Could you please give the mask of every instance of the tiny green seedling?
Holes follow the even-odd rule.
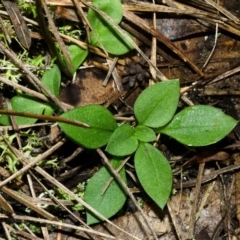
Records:
[[[86,148],[95,149],[106,146],[105,151],[111,156],[113,168],[117,169],[125,157],[133,155],[135,168],[138,179],[146,193],[156,202],[159,207],[164,208],[169,198],[172,188],[172,173],[170,165],[164,154],[152,145],[158,133],[165,134],[188,146],[204,146],[215,143],[225,137],[236,125],[237,121],[216,108],[202,105],[187,107],[175,115],[178,105],[180,93],[178,80],[170,80],[155,84],[145,89],[138,97],[133,108],[136,121],[134,124],[118,123],[110,111],[102,106],[98,105],[90,105],[76,108],[60,115],[60,117],[85,123],[91,127],[74,126],[68,123],[58,122],[61,129],[72,141]],[[117,213],[121,208],[126,200],[126,196],[116,179],[114,179],[103,194],[103,190],[112,175],[104,166],[90,180],[84,194],[85,201],[103,215],[108,218]],[[88,15],[88,19],[94,30],[91,34],[91,43],[97,46],[102,47],[110,53],[117,55],[124,54],[132,48],[106,19],[90,9]],[[51,115],[55,109],[53,105],[41,102],[32,96],[22,94],[13,97],[10,101],[13,110],[30,113]],[[122,19],[122,6],[119,0],[94,0],[93,5],[108,14],[117,25]],[[54,65],[50,70],[46,71],[42,78],[42,83],[58,98],[61,78],[59,68]],[[76,46],[69,46],[75,71],[88,54],[88,52]],[[37,119],[25,117],[16,117],[16,124],[33,124]],[[87,209],[87,223],[92,224],[101,221]],[[0,115],[0,124],[9,125],[10,121],[8,116]],[[123,167],[118,174],[126,183],[126,174]]]
[[[156,134],[160,133],[168,135],[188,146],[203,146],[212,144],[220,140],[224,137],[234,128],[237,123],[233,118],[225,114],[220,110],[214,107],[201,105],[188,107],[181,111],[175,115],[180,95],[178,80],[171,80],[155,84],[149,87],[142,92],[137,99],[134,105],[134,113],[137,123],[136,128],[126,123],[118,125],[112,114],[108,110],[101,106],[97,105],[90,105],[73,109],[68,112],[62,114],[61,117],[77,120],[88,124],[91,128],[81,128],[63,123],[58,124],[65,134],[75,142],[87,148],[94,149],[102,147],[106,145],[105,151],[109,153],[113,158],[112,162],[114,169],[119,166],[124,156],[134,155],[134,162],[137,175],[142,186],[149,196],[157,203],[159,207],[164,208],[169,198],[172,188],[172,174],[170,165],[163,153],[150,144],[156,140]],[[111,174],[107,170],[104,166],[89,182],[86,189],[84,197],[87,202],[106,217],[110,217],[120,210],[126,199],[125,195],[115,180],[110,185],[106,192],[102,195],[102,191]],[[88,225],[101,221],[88,211],[87,216]],[[124,169],[120,173],[125,176]]]
[[[123,158],[130,155],[134,155],[134,162],[137,175],[142,186],[149,196],[157,203],[159,207],[163,208],[168,200],[172,189],[172,175],[171,168],[167,159],[160,151],[150,144],[156,140],[156,134],[160,133],[165,134],[188,146],[205,146],[215,143],[223,138],[234,128],[237,123],[233,118],[225,114],[219,109],[209,106],[200,105],[188,107],[184,109],[175,115],[180,95],[179,84],[179,80],[170,80],[154,84],[146,89],[138,96],[133,108],[136,121],[134,125],[123,123],[117,123],[111,112],[107,109],[100,105],[90,105],[76,108],[60,115],[61,119],[67,119],[84,123],[91,126],[87,128],[73,125],[61,122],[58,123],[63,132],[74,142],[86,148],[95,149],[106,146],[105,151],[112,156],[112,166],[117,169],[121,163]],[[126,199],[125,193],[114,179],[106,191],[102,194],[103,189],[111,175],[104,166],[88,183],[84,196],[87,203],[92,206],[103,215],[108,218],[117,213],[123,205]],[[35,113],[39,114],[43,113],[51,115],[53,111],[53,107],[26,95],[20,95],[14,97],[10,100],[13,110],[18,111]],[[55,66],[44,74],[42,81],[56,97],[59,93],[59,85],[60,77],[57,66]],[[25,117],[16,117],[17,124],[26,124],[33,123],[37,120]],[[89,225],[101,221],[91,213],[87,211],[87,221]],[[0,118],[0,123],[4,125],[9,125],[10,121],[8,116],[2,115]],[[119,172],[122,179],[126,182],[125,170],[124,168]],[[55,82],[56,86],[50,82],[45,82],[45,78],[49,76]]]
[[[105,49],[109,53],[116,55],[121,55],[126,53],[133,49],[133,46],[125,39],[123,35],[118,32],[111,23],[97,12],[89,8],[88,15],[87,16],[93,30],[90,34],[91,36],[91,44]],[[123,14],[123,10],[122,6],[121,1],[117,0],[93,0],[91,4],[99,10],[101,10],[105,13],[117,24],[121,22]]]
[[[91,45],[99,47],[103,49],[107,52],[114,55],[122,55],[128,52],[134,48],[125,38],[120,32],[118,32],[110,22],[98,13],[91,9],[89,9],[87,17],[92,29],[90,33],[90,43]],[[93,6],[107,14],[108,18],[112,18],[110,19],[118,25],[120,23],[123,15],[123,10],[122,5],[120,0],[93,0],[92,3]],[[71,54],[74,67],[74,71],[71,73],[73,74],[76,69],[81,65],[88,55],[89,51],[80,47],[75,45],[71,45],[68,50]]]

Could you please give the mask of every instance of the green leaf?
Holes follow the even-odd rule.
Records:
[[[70,58],[72,62],[74,68],[72,73],[70,74],[74,74],[78,68],[83,62],[86,58],[88,54],[88,50],[82,48],[76,45],[70,45],[68,48],[69,51],[71,56]]]
[[[64,123],[58,123],[63,132],[71,139],[75,142],[87,148],[93,149],[101,147],[106,145],[117,126],[117,123],[112,115],[107,109],[100,105],[89,105],[87,106],[79,107],[62,114],[61,117],[86,123],[91,126],[89,128],[79,127]]]
[[[225,137],[236,125],[237,121],[231,117],[225,114],[220,110],[216,108],[209,106],[202,105],[198,105],[186,108],[174,116],[173,120],[167,125],[163,127],[158,129],[157,132],[161,132],[174,138],[178,141],[186,145],[191,146],[203,146],[215,143]]]
[[[136,172],[139,180],[142,186],[149,196],[155,201],[157,205],[163,209],[167,202],[169,198],[171,192],[172,186],[172,175],[171,168],[167,160],[163,154],[158,150],[154,147],[148,143],[141,143],[135,154],[135,158],[134,159]]]
[[[99,27],[99,28],[96,32],[100,41],[104,47],[107,52],[114,55],[121,55],[125,54],[134,48],[131,44],[127,42],[126,38],[120,33],[112,27],[110,25],[108,28],[104,27]],[[91,32],[91,44],[97,46],[101,48],[102,47],[100,43],[98,41],[95,35]],[[126,31],[125,33],[129,35]]]
[[[145,125],[149,127],[156,128],[160,127],[168,123],[172,118],[176,110],[178,104],[180,92],[179,89],[179,80],[169,80],[171,81],[166,81],[155,84],[145,89],[139,96],[136,101],[134,105],[134,112],[139,124],[141,125]]]
[[[42,81],[45,86],[49,89],[51,93],[58,97],[59,96],[60,86],[61,78],[61,74],[59,69],[57,65],[55,63],[52,68],[48,70],[47,69],[43,75],[42,80]]]
[[[91,206],[100,213],[107,218],[109,218],[117,213],[122,207],[126,200],[126,196],[125,194],[115,179],[113,180],[103,195],[102,192],[105,187],[107,183],[111,177],[111,173],[105,168],[107,167],[102,167],[90,180],[86,188],[84,195],[84,200]],[[96,217],[92,213],[87,210],[87,224],[93,224],[102,221]],[[122,161],[116,160],[112,160],[111,163],[116,170],[120,165]],[[124,182],[126,182],[126,175],[124,167],[119,173]]]
[[[13,97],[10,101],[12,108],[12,110],[22,112],[37,114],[42,114],[46,112],[51,115],[53,112],[53,108],[49,105],[45,103],[43,103],[37,100],[33,97],[26,95],[20,95]],[[15,118],[18,125],[29,124],[33,124],[38,120],[33,118],[23,117],[16,116]],[[6,115],[1,115],[0,118],[0,124],[5,125],[11,125],[10,117]]]
[[[134,136],[139,140],[143,142],[151,142],[156,140],[156,136],[155,132],[151,129],[147,127],[142,125],[138,125],[134,130]]]
[[[117,156],[124,156],[128,155],[132,153],[137,149],[138,145],[138,140],[133,136],[134,132],[133,128],[127,124],[123,124],[117,128],[116,129],[112,135],[110,139],[106,148],[106,151],[111,154]]]
[[[123,13],[122,5],[120,0],[93,0],[92,3],[95,7],[101,10],[107,14],[114,22],[118,24],[121,21]],[[104,19],[103,17],[102,17],[92,9],[89,9],[87,17],[93,29],[97,29],[102,26],[108,27],[109,25]]]
[[[113,27],[112,24],[105,19],[93,10],[89,9],[88,15],[88,19],[95,33],[91,32],[91,44],[101,47],[101,45],[98,41],[96,34],[102,44],[106,50],[108,52],[115,55],[121,55],[126,53],[133,49],[133,47],[120,32]],[[117,24],[121,22],[123,12],[122,7],[121,1],[117,0],[93,0],[93,5],[104,12]]]

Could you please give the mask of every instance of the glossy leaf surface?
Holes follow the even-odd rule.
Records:
[[[60,117],[66,118],[79,121],[90,125],[90,128],[79,127],[64,123],[59,123],[60,127],[67,136],[75,142],[87,148],[93,149],[101,147],[106,145],[117,126],[117,124],[111,113],[107,109],[100,105],[89,105],[87,106],[79,107],[62,114]]]
[[[153,128],[157,128],[166,124],[171,120],[176,110],[178,104],[180,92],[179,89],[179,80],[169,80],[171,81],[166,81],[155,84],[145,89],[139,96],[136,101],[134,105],[134,112],[138,122],[141,125],[145,125]]]
[[[88,19],[91,25],[95,32],[91,32],[91,44],[101,47],[103,45],[107,52],[116,55],[120,55],[124,54],[134,48],[129,44],[123,35],[117,30],[112,26],[112,24],[98,13],[91,9],[89,9],[88,15]],[[123,12],[122,5],[120,0],[93,0],[93,5],[104,12],[117,24],[121,22]],[[100,41],[99,43],[98,38]]]
[[[12,108],[12,110],[22,112],[36,114],[43,114],[47,111],[47,115],[51,115],[53,112],[53,108],[49,105],[45,103],[39,101],[34,98],[27,95],[20,95],[13,97],[10,101]],[[15,116],[16,123],[19,125],[28,124],[32,124],[34,123],[38,120],[33,118]],[[10,117],[6,115],[1,115],[0,118],[0,124],[5,125],[11,125]]]
[[[130,43],[128,43],[124,36],[121,35],[118,31],[113,28],[109,27],[110,28],[102,27],[97,31],[97,33],[99,38],[106,51],[114,55],[122,55],[128,52],[133,49],[133,48]],[[91,36],[92,44],[101,48],[101,45],[97,40],[96,36],[91,32]],[[129,34],[125,32],[125,33],[129,35]]]
[[[139,140],[145,142],[151,142],[156,140],[156,136],[155,132],[151,129],[143,125],[138,125],[140,126],[136,126],[134,130],[134,136]]]
[[[60,86],[61,78],[61,74],[59,69],[57,65],[54,64],[52,68],[48,70],[47,69],[43,75],[42,80],[42,81],[45,86],[51,91],[51,93],[58,97],[59,96]]]
[[[123,13],[122,5],[120,0],[93,0],[92,3],[95,7],[101,10],[107,14],[114,22],[118,24],[121,21]],[[103,26],[108,27],[109,25],[104,18],[94,11],[95,10],[89,9],[87,17],[91,24],[92,28],[96,30],[102,27]]]
[[[138,141],[136,137],[134,137],[134,130],[131,126],[127,124],[123,124],[116,129],[112,135],[106,148],[106,151],[111,154],[117,156],[124,156],[128,155],[132,153],[137,149],[138,145]]]
[[[84,194],[84,200],[96,210],[107,218],[109,218],[116,214],[122,207],[126,200],[126,195],[118,184],[116,180],[113,180],[105,192],[102,195],[103,190],[106,186],[107,183],[111,177],[111,173],[105,168],[107,167],[102,167],[90,180],[87,186],[86,190]],[[88,211],[87,212],[87,224],[92,224],[96,223],[100,221],[97,217]],[[121,160],[112,160],[111,162],[112,166],[116,169],[121,164]],[[126,182],[126,178],[125,169],[123,168],[119,173],[124,182]]]
[[[86,58],[88,54],[88,50],[82,48],[76,45],[70,45],[68,48],[69,51],[71,56],[70,58],[72,62],[74,68],[72,74],[74,74],[78,68],[83,62]]]
[[[157,149],[148,143],[141,143],[136,151],[134,159],[136,172],[139,180],[142,186],[149,196],[155,201],[157,205],[163,209],[167,202],[169,198],[171,192],[172,186],[172,173],[171,168],[167,160],[163,154]]]
[[[223,138],[236,126],[237,122],[236,120],[222,112],[221,110],[210,106],[201,105],[197,105],[186,108],[174,116],[173,120],[167,125],[162,128],[158,128],[157,132],[161,132],[174,138],[178,141],[186,145],[191,146],[203,146],[215,143]]]

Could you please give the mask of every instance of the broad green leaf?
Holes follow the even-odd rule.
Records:
[[[154,147],[148,143],[140,143],[139,147],[136,151],[134,159],[136,172],[139,180],[142,186],[147,193],[156,203],[159,206],[163,209],[167,202],[169,198],[171,192],[172,186],[172,173],[171,168],[168,161],[162,153]]]
[[[179,80],[169,80],[171,81],[166,81],[155,84],[145,89],[139,96],[136,101],[134,105],[134,112],[138,122],[141,125],[145,125],[149,127],[156,128],[160,127],[168,123],[172,118],[176,110],[178,104],[180,92],[179,89]]]
[[[10,101],[12,108],[12,110],[26,113],[39,114],[43,114],[46,112],[51,115],[53,112],[53,108],[49,105],[45,103],[41,102],[37,100],[33,97],[26,95],[20,95],[13,97]],[[33,118],[15,116],[16,122],[19,125],[28,124],[32,124],[34,123],[38,120]],[[10,117],[6,115],[1,115],[0,118],[0,124],[5,125],[11,125]]]
[[[82,48],[76,45],[70,45],[68,48],[69,51],[71,56],[70,58],[72,62],[74,68],[72,73],[73,75],[78,68],[83,62],[86,58],[88,54],[88,50]]]
[[[117,126],[117,123],[112,115],[107,109],[100,105],[89,105],[87,106],[79,107],[62,114],[60,117],[66,118],[83,122],[91,126],[89,128],[79,127],[64,123],[58,123],[60,127],[67,136],[75,142],[87,148],[93,149],[101,147],[106,145]]]
[[[131,44],[127,42],[126,38],[123,36],[117,31],[111,27],[109,26],[108,28],[104,27],[99,27],[99,29],[95,32],[97,33],[100,40],[100,41],[104,47],[107,52],[112,54],[115,55],[122,55],[128,52],[134,48]],[[101,48],[101,45],[97,40],[96,36],[91,32],[91,44],[97,46]],[[129,34],[125,32],[125,33],[129,35]]]
[[[49,89],[51,93],[58,97],[59,96],[60,86],[61,78],[61,74],[59,69],[57,65],[54,64],[52,68],[48,70],[47,69],[43,75],[42,80],[42,81],[45,86]]]
[[[151,142],[156,140],[156,136],[155,132],[151,129],[143,125],[141,125],[137,126],[134,130],[134,136],[139,140],[143,142]]]
[[[138,145],[138,140],[133,136],[134,132],[133,128],[127,124],[123,124],[117,128],[116,129],[112,135],[110,139],[106,148],[106,151],[111,154],[117,156],[124,156],[128,155],[132,153],[137,149]]]
[[[106,167],[102,167],[90,180],[86,188],[84,195],[84,200],[91,206],[107,218],[109,218],[117,213],[122,207],[126,200],[126,195],[118,184],[116,180],[113,180],[105,192],[102,195],[103,190],[106,186],[107,183],[112,176],[108,169]],[[100,222],[101,220],[87,210],[87,224],[92,224]],[[116,170],[120,165],[122,161],[118,160],[112,160],[111,163]],[[119,173],[124,182],[126,182],[126,175],[124,167]]]
[[[126,53],[133,49],[133,47],[120,32],[113,27],[112,24],[93,10],[89,9],[88,15],[88,19],[91,25],[94,30],[91,34],[91,44],[101,47],[101,43],[108,52],[115,55],[121,55]],[[121,22],[123,12],[122,9],[122,5],[120,0],[94,0],[93,5],[104,12],[117,24]],[[98,41],[99,38],[100,44]]]
[[[120,0],[93,0],[92,3],[95,7],[101,10],[107,14],[114,22],[118,24],[121,21],[123,13],[122,5]],[[87,17],[90,23],[92,28],[96,30],[97,29],[102,26],[108,27],[109,25],[104,19],[103,17],[102,17],[92,9],[89,9]]]
[[[157,132],[161,132],[174,138],[178,141],[186,145],[191,146],[203,146],[215,143],[225,137],[236,125],[237,121],[231,117],[225,114],[219,109],[209,106],[202,105],[199,105],[186,108],[174,116],[173,120],[167,125],[163,127],[158,129]]]

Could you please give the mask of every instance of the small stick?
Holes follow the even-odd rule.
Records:
[[[206,183],[210,181],[211,181],[216,178],[221,174],[234,171],[240,169],[240,164],[236,165],[234,165],[228,166],[224,168],[222,168],[218,170],[214,171],[207,175],[204,175],[202,179],[202,183]],[[191,180],[187,182],[182,182],[184,183],[180,184],[179,183],[174,184],[174,188],[178,189],[183,188],[187,188],[194,187],[196,184],[196,180]],[[181,185],[183,186],[181,187],[180,185]]]
[[[11,39],[8,33],[8,32],[5,27],[1,16],[0,17],[0,27],[2,31],[3,32],[6,39],[9,45],[10,43],[11,45]]]
[[[2,82],[16,89],[18,89],[37,98],[46,102],[49,102],[49,99],[43,94],[26,87],[23,86],[15,82],[9,80],[5,78],[0,76],[0,82]],[[67,109],[71,109],[74,107],[70,105],[62,102],[62,103]]]
[[[77,0],[72,0],[72,1],[74,4],[77,10],[77,12],[81,18],[85,26],[85,27],[87,34],[89,44],[91,42],[89,29],[91,29],[94,35],[97,39],[97,40],[100,45],[100,46],[106,55],[108,56],[108,53],[102,43],[100,39],[98,34],[96,33],[95,29],[93,29],[88,19],[85,15],[81,6]]]
[[[43,0],[41,2],[42,6],[44,9],[46,16],[48,20],[49,26],[51,30],[51,31],[56,39],[57,43],[58,43],[61,50],[63,54],[66,59],[67,67],[66,71],[69,73],[69,72],[73,72],[74,67],[70,59],[70,54],[66,47],[66,46],[63,41],[59,34],[57,29],[54,23],[52,18],[45,1]],[[65,65],[64,64],[61,59],[58,59],[59,63],[61,60],[61,64]],[[52,41],[54,41],[53,39]]]
[[[206,67],[210,60],[215,50],[217,44],[218,34],[218,23],[216,23],[215,32],[215,36],[214,45],[207,59],[202,68],[202,70]]]
[[[117,89],[120,93],[123,92],[124,92],[124,87],[123,89],[121,78],[119,74],[117,68],[116,70],[116,66],[115,66],[118,60],[117,56],[112,62],[110,59],[106,59],[106,60],[108,63],[110,67],[108,73],[110,75],[112,74],[114,81],[115,84]],[[107,75],[104,81],[103,86],[106,86],[108,81],[108,75]]]
[[[240,66],[237,67],[231,70],[225,72],[215,78],[208,83],[211,84],[212,84],[219,81],[232,75],[239,72],[240,70]]]
[[[21,221],[29,221],[38,223],[42,223],[51,225],[60,226],[72,229],[75,229],[81,231],[86,232],[90,234],[94,234],[98,236],[101,236],[105,238],[113,239],[117,239],[116,237],[102,233],[98,231],[96,231],[89,229],[85,229],[87,228],[77,226],[73,224],[69,224],[63,223],[59,221],[52,221],[44,219],[41,218],[18,215],[14,215],[13,218],[13,219]],[[8,216],[4,214],[0,214],[0,219],[9,219],[9,216]]]
[[[37,124],[32,124],[18,125],[18,129],[23,129],[32,127],[45,126],[51,125],[53,123],[35,123]],[[11,126],[0,126],[0,132],[3,131],[8,131],[13,130],[13,127]]]
[[[77,216],[71,211],[57,198],[51,193],[52,192],[48,190],[44,185],[32,172],[33,171],[29,171],[30,173],[38,183],[45,191],[46,192],[47,192],[52,201],[56,203],[60,206],[72,216],[83,225],[87,228],[90,229],[92,228],[90,227],[81,219]]]
[[[45,86],[44,85],[29,69],[19,60],[17,55],[13,52],[6,48],[6,46],[0,40],[0,49],[14,64],[25,72],[28,79],[39,92],[41,88],[52,100],[52,101],[64,111],[67,111],[67,107],[63,106],[60,100],[52,94],[50,90]]]
[[[14,173],[10,176],[4,180],[0,182],[0,188],[12,180],[25,172],[29,169],[34,166],[39,162],[46,158],[47,157],[62,146],[65,142],[64,141],[60,141],[42,154],[38,155],[35,159],[31,161],[21,169]],[[3,136],[1,132],[0,133],[0,134],[3,138],[4,141],[15,155],[19,157],[19,160],[22,160],[22,158],[26,158],[27,159],[21,152],[9,144]]]
[[[16,135],[17,142],[20,149],[22,152],[22,145],[21,138],[19,134],[19,131],[15,116],[11,115],[10,116],[11,124]],[[10,110],[12,110],[12,106],[9,100],[7,98],[7,108]]]
[[[135,14],[131,12],[127,11],[124,11],[124,17],[131,22],[136,23],[144,30],[148,32],[153,36],[159,41],[166,45],[167,47],[179,56],[182,60],[190,65],[200,76],[204,76],[204,74],[188,57],[182,52],[166,37],[159,31],[150,26],[149,25],[146,21],[142,19]]]
[[[199,199],[201,186],[205,163],[201,163],[200,165],[199,163],[199,167],[197,179],[195,190],[194,198],[194,202],[193,202],[190,216],[189,231],[189,239],[193,239],[194,237],[194,228],[196,220],[196,216],[197,210]]]
[[[14,111],[10,110],[4,110],[0,109],[0,114],[7,115],[19,116],[23,117],[34,118],[38,119],[51,121],[56,122],[60,122],[69,124],[80,127],[89,128],[91,127],[88,124],[73,120],[65,118],[53,116],[42,115],[40,114],[35,114],[23,112]]]
[[[233,21],[237,24],[238,24],[239,26],[240,22],[239,18],[235,16],[231,13],[219,5],[219,3],[215,3],[214,1],[210,0],[205,0],[205,2],[206,2],[210,5],[216,9],[224,15]]]
[[[30,201],[26,200],[26,199],[23,194],[21,194],[8,188],[4,186],[2,186],[1,189],[1,191],[12,197],[14,199],[21,203],[27,207],[31,208],[32,210],[36,212],[43,217],[47,218],[49,220],[56,220],[56,217],[49,213],[45,210],[39,207]]]
[[[123,168],[130,158],[131,157],[127,157],[126,159],[122,161],[121,165],[116,169],[116,172],[119,173],[122,168]],[[114,179],[114,177],[111,177],[106,184],[102,191],[101,195],[103,195],[106,191],[107,189]]]

